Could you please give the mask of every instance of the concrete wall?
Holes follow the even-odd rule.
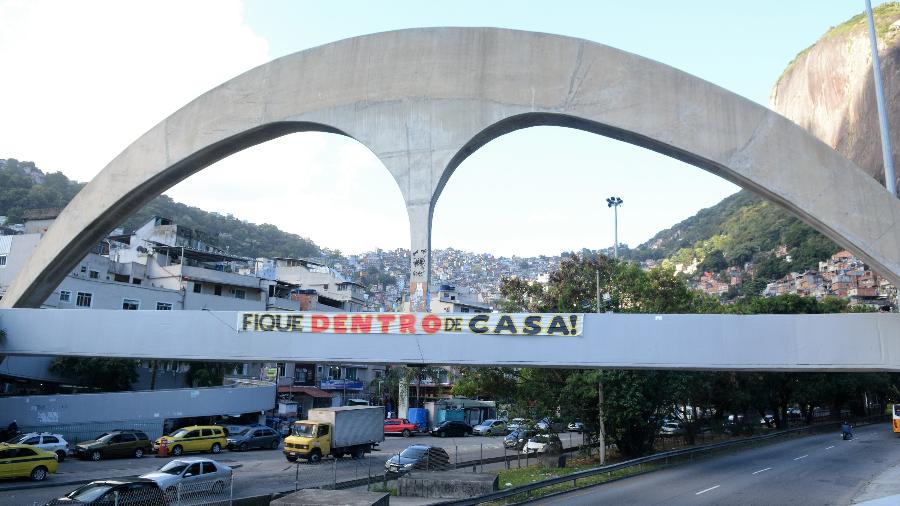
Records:
[[[686,161],[769,198],[858,255],[900,287],[900,202],[857,166],[786,118],[714,85],[663,64],[593,42],[548,34],[488,28],[429,28],[380,33],[328,44],[287,56],[251,70],[202,95],[149,130],[114,159],[66,206],[0,304],[4,307],[37,307],[92,245],[132,212],[180,181],[225,156],[267,140],[298,131],[344,132],[372,150],[394,177],[406,204],[410,222],[411,306],[421,311],[428,300],[432,214],[438,197],[457,166],[488,141],[515,130],[539,125],[566,126],[622,140]]]
[[[582,336],[520,336],[462,333],[450,336],[442,334],[427,335],[321,334],[236,332],[237,313],[224,311],[126,311],[116,310],[64,311],[44,309],[0,309],[0,325],[9,333],[2,352],[11,355],[71,355],[142,358],[165,358],[176,354],[182,360],[203,360],[326,363],[540,366],[553,367],[745,370],[881,370],[900,371],[900,314],[758,315],[751,316],[713,315],[585,314]]]

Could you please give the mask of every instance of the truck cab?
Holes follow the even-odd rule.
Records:
[[[322,456],[331,453],[332,449],[331,439],[332,433],[332,426],[328,423],[306,420],[301,420],[294,423],[291,428],[290,435],[286,438],[283,451],[288,461],[294,462],[299,458],[306,459],[313,463],[321,460]]]

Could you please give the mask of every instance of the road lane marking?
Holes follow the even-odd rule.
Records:
[[[704,493],[715,489],[720,487],[720,485],[716,485],[716,486],[711,487],[701,491],[700,491],[694,494],[696,495],[699,495]]]
[[[754,475],[767,471],[772,469],[771,467],[767,467],[767,468],[762,469],[752,473]]]
[[[833,444],[832,446],[826,447],[825,450],[827,450],[831,449],[835,447]]]
[[[793,459],[795,461],[805,458],[809,455],[807,454],[808,455],[804,455]]]

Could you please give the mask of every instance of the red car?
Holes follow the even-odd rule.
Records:
[[[404,437],[410,437],[417,429],[415,424],[406,419],[393,418],[384,420],[384,434],[400,434]]]

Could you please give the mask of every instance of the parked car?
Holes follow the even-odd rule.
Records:
[[[32,432],[18,435],[7,441],[11,444],[22,444],[36,447],[46,451],[54,452],[57,455],[58,461],[62,462],[67,456],[69,449],[69,445],[61,434],[52,434],[47,432],[39,433]]]
[[[521,428],[528,428],[534,424],[532,420],[525,418],[513,418],[507,425],[507,430],[511,432],[515,431]]]
[[[684,434],[684,430],[682,425],[677,422],[666,422],[659,428],[658,434],[664,436],[673,436],[680,435]]]
[[[384,434],[400,434],[404,437],[411,437],[418,427],[413,423],[406,419],[394,418],[384,419]]]
[[[141,475],[141,477],[155,482],[164,492],[167,499],[171,501],[180,496],[194,496],[201,493],[221,494],[232,479],[232,469],[228,466],[208,458],[188,457],[173,460],[164,465],[157,471]]]
[[[99,505],[108,506],[112,505],[123,506],[165,506],[169,503],[160,488],[154,481],[141,478],[123,478],[119,479],[98,480],[80,486],[64,496],[47,502],[46,506],[81,504]]]
[[[96,439],[82,442],[75,446],[74,453],[78,458],[96,461],[110,457],[125,457],[129,456],[140,458],[146,454],[152,452],[152,446],[147,435],[143,432],[138,430],[115,430],[99,435]]]
[[[448,436],[453,437],[461,437],[473,434],[473,428],[468,424],[462,421],[457,421],[447,420],[442,422],[430,430],[431,435],[438,437],[444,437]]]
[[[535,431],[531,429],[522,428],[515,430],[509,434],[504,439],[504,446],[509,449],[521,450],[525,445],[530,437],[533,436]]]
[[[545,417],[540,420],[536,423],[536,427],[542,431],[558,433],[564,431],[566,426],[561,420],[554,418],[549,417]]]
[[[0,443],[0,478],[15,478],[26,477],[36,481],[43,481],[49,473],[55,473],[58,466],[57,455],[53,452],[47,451],[33,446],[20,444]]]
[[[569,423],[567,427],[568,431],[572,432],[581,433],[584,431],[584,426],[583,422],[579,421],[574,421],[570,423]]]
[[[228,450],[234,450],[245,451],[252,448],[278,449],[281,437],[275,430],[267,427],[260,427],[248,426],[234,432],[230,432],[226,438]]]
[[[423,445],[412,445],[403,450],[399,455],[395,455],[386,461],[385,466],[385,471],[389,474],[400,475],[405,474],[413,470],[444,470],[449,468],[449,456],[443,448]]]
[[[227,444],[223,428],[219,426],[189,426],[177,430],[168,435],[158,438],[153,444],[153,452],[158,451],[162,441],[165,440],[170,454],[177,457],[186,452],[204,452],[208,451],[217,455]]]
[[[562,443],[558,436],[554,434],[539,434],[531,437],[522,448],[521,453],[526,454],[560,453],[562,450]]]
[[[507,432],[506,425],[503,420],[495,419],[488,419],[477,425],[473,428],[473,432],[478,435],[492,436],[493,435],[505,435]]]

